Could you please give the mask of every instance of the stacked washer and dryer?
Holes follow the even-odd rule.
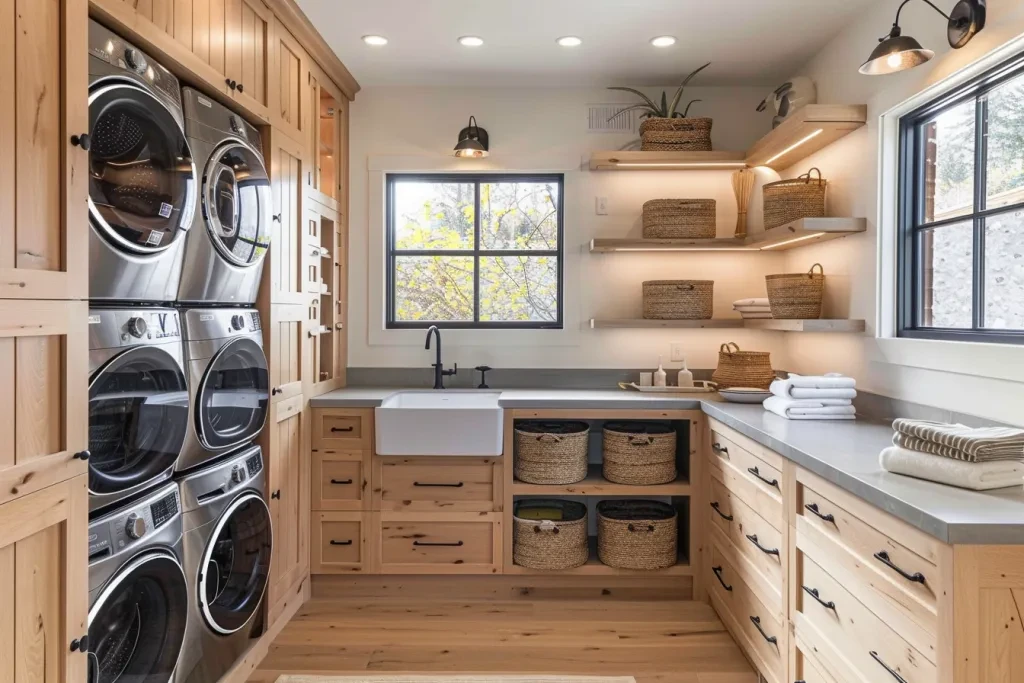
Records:
[[[239,116],[180,83],[167,69],[99,23],[89,22],[89,136],[83,143],[90,153],[89,503],[89,683],[215,683],[262,628],[258,616],[267,585],[273,541],[260,447],[254,445],[269,411],[269,380],[259,314],[254,308],[269,237],[273,203],[259,133]]]

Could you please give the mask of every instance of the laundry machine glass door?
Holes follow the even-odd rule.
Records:
[[[89,490],[97,494],[116,493],[150,481],[173,466],[181,450],[187,430],[189,397],[184,372],[171,355],[157,347],[139,346],[128,350],[116,356],[94,374],[89,391]]]
[[[250,338],[240,338],[228,342],[211,360],[197,393],[196,413],[198,424],[197,432],[204,446],[212,450],[221,450],[245,443],[258,435],[266,420],[269,403],[269,378],[266,358],[261,347]]]
[[[230,143],[219,148],[212,157],[205,171],[202,198],[204,215],[210,238],[221,257],[238,266],[250,266],[260,262],[267,251],[271,227],[272,199],[270,182],[263,162],[254,151],[237,143]]]
[[[141,554],[131,561],[111,579],[89,611],[89,650],[88,683],[167,683],[172,675],[184,639],[188,609],[188,599],[185,575],[178,561],[167,550]]]

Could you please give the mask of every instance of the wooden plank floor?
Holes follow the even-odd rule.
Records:
[[[685,600],[519,599],[515,600],[390,597],[319,597],[304,605],[275,641],[249,683],[272,683],[280,674],[345,675],[396,673],[417,674],[453,673],[492,674],[632,675],[638,683],[756,683],[756,676],[712,609],[707,604]]]

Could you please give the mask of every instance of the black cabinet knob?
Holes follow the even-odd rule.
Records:
[[[280,223],[282,219],[282,214],[279,213],[272,216],[272,220]]]
[[[91,455],[90,451],[85,450],[76,453],[72,456],[74,460],[75,459],[79,459],[85,461],[87,461]]]
[[[71,652],[80,651],[84,653],[88,652],[89,646],[89,638],[87,634],[71,641],[70,648]]]
[[[237,87],[237,91],[241,93],[244,92],[244,85],[242,84],[238,84]]]
[[[271,494],[271,498],[274,499],[280,499],[281,497],[281,492],[280,490],[276,490]]]
[[[275,387],[273,387],[271,392],[273,397],[281,393],[283,393],[283,390],[279,388]]]
[[[237,90],[238,86],[237,82],[234,80],[230,79],[226,79],[226,83],[231,90]]]
[[[72,135],[70,139],[71,144],[80,147],[85,151],[89,151],[91,147],[91,136],[87,133],[82,133],[84,134]]]

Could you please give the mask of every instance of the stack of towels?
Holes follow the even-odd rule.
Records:
[[[804,376],[791,373],[787,379],[776,379],[770,386],[772,396],[764,401],[763,405],[765,409],[787,419],[800,420],[856,420],[856,410],[851,401],[857,396],[855,379],[835,373],[818,376]]]
[[[771,319],[772,317],[768,298],[746,298],[734,302],[733,307],[735,311],[739,312],[742,319]]]
[[[893,422],[895,433],[892,446],[883,450],[880,455],[880,466],[887,471],[973,490],[985,490],[1020,485],[1024,479],[1024,430],[1007,427],[971,428],[961,424],[949,424],[922,420],[898,419]]]

